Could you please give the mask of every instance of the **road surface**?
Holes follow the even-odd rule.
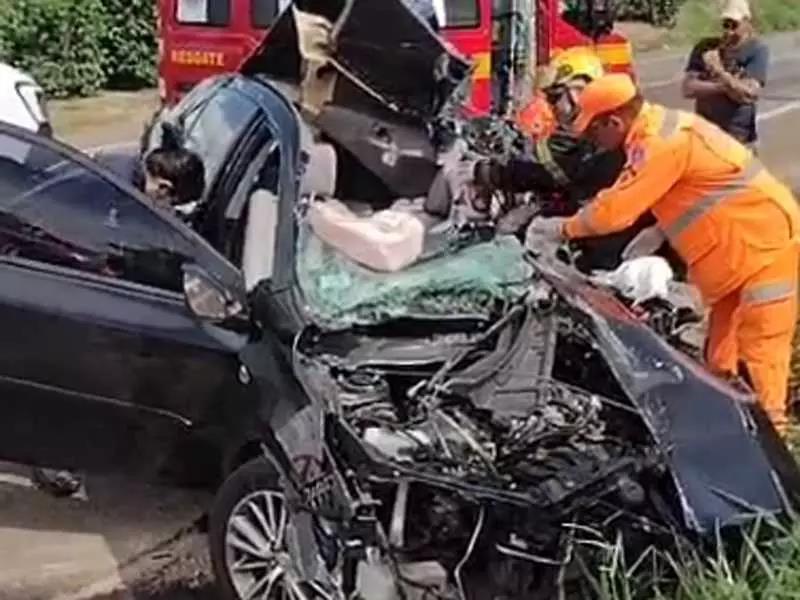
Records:
[[[211,499],[208,493],[134,484],[111,478],[88,477],[84,492],[78,498],[56,499],[33,487],[28,478],[29,468],[0,462],[0,600],[209,600],[213,597],[210,591],[208,561],[201,517]]]

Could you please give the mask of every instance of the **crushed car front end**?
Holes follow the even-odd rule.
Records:
[[[275,434],[271,452],[283,471],[286,492],[303,518],[295,522],[296,569],[327,591],[373,598],[401,598],[424,592],[447,598],[550,598],[558,591],[576,595],[587,592],[577,570],[577,560],[591,561],[598,541],[622,539],[632,556],[652,546],[704,542],[719,532],[735,535],[740,526],[765,516],[782,517],[791,513],[800,493],[797,467],[751,397],[710,377],[701,367],[663,341],[609,292],[592,286],[571,268],[555,263],[534,261],[530,283],[515,301],[504,302],[496,319],[422,325],[412,318],[335,330],[307,328],[295,343],[294,370],[310,403]]]
[[[410,267],[386,274],[367,268],[313,234],[308,205],[335,199],[378,211],[401,199],[427,194],[438,170],[434,123],[454,88],[449,75],[438,78],[441,89],[414,78],[397,79],[365,50],[381,45],[363,30],[375,21],[374,2],[350,0],[328,17],[343,42],[316,79],[306,77],[317,56],[298,40],[304,18],[287,12],[242,70],[269,93],[292,101],[274,112],[291,123],[282,139],[274,270],[250,290],[253,316],[264,332],[242,360],[268,393],[271,428],[262,432],[267,464],[245,465],[237,490],[219,511],[215,569],[241,598],[254,589],[284,589],[292,598],[548,598],[585,592],[577,564],[593,560],[598,541],[622,539],[631,553],[652,546],[699,542],[763,516],[782,517],[790,513],[800,491],[797,467],[751,396],[712,378],[694,361],[668,344],[613,295],[561,263],[531,259],[516,238],[478,227],[461,229],[448,222],[428,228],[422,253]],[[420,72],[429,74],[446,50],[427,29],[391,2]],[[317,156],[329,157],[319,171],[330,176],[314,183]],[[451,56],[455,73],[465,65]]]

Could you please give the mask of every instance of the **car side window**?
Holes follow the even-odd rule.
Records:
[[[191,254],[191,245],[169,221],[131,194],[65,155],[50,148],[6,133],[0,133],[0,257],[17,257],[172,291],[180,291],[182,287],[181,267]]]
[[[212,185],[232,148],[245,129],[252,121],[259,109],[255,103],[245,96],[228,87],[223,87],[209,99],[197,116],[193,115],[184,122],[185,147],[197,153],[204,162],[207,186]]]
[[[181,99],[177,105],[171,108],[160,111],[146,132],[143,140],[140,154],[143,158],[151,151],[161,145],[162,137],[162,124],[169,123],[176,126],[182,131],[192,128],[196,120],[200,115],[208,100],[214,93],[215,89],[221,85],[220,78],[208,78],[195,85],[191,91]]]

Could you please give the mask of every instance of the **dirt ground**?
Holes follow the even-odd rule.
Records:
[[[95,97],[75,99],[50,101],[49,107],[56,137],[74,146],[85,149],[139,139],[144,126],[150,119],[159,105],[157,90],[145,90],[134,92],[104,92]]]
[[[159,549],[151,552],[121,569],[122,579],[128,583],[125,588],[109,594],[102,594],[91,596],[91,600],[219,600],[210,577],[211,568],[208,556],[205,534],[195,528],[180,535],[177,539],[167,542]]]
[[[616,29],[630,40],[633,46],[635,51],[640,52],[668,49],[668,30],[655,27],[646,23],[632,22],[620,22],[615,25]]]

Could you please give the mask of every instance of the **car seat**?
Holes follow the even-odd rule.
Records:
[[[245,227],[242,257],[242,268],[247,292],[251,291],[259,282],[272,276],[279,215],[279,199],[275,192],[262,188],[256,188],[250,196],[247,222]],[[326,143],[312,143],[307,150],[308,158],[304,175],[300,183],[300,195],[333,196],[336,186],[337,158],[333,147]]]

